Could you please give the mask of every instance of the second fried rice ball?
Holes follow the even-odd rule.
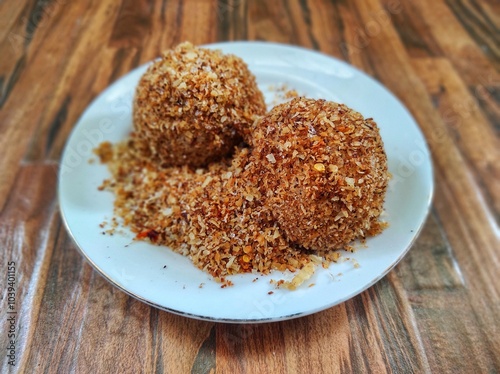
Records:
[[[322,100],[298,98],[274,108],[257,122],[253,138],[252,167],[260,189],[271,214],[285,233],[288,240],[306,249],[321,251],[345,248],[352,240],[378,234],[385,226],[378,219],[383,209],[383,203],[388,182],[387,159],[377,125],[371,118],[366,119],[360,114],[344,105]]]
[[[257,117],[264,114],[266,110],[263,94],[258,88],[254,77],[242,59],[233,55],[224,55],[220,51],[195,47],[187,42],[179,45],[174,49],[165,52],[162,57],[150,66],[139,82],[134,100],[133,112],[134,130],[142,149],[165,166],[177,166],[181,165],[202,166],[228,155],[241,140],[243,136],[248,136],[251,127]]]

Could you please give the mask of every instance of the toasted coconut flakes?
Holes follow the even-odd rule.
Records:
[[[329,232],[338,236],[340,244],[357,237],[352,235],[353,228],[346,224],[346,218],[362,214],[366,219],[366,225],[356,229],[356,235],[361,237],[378,234],[385,226],[375,221],[381,213],[380,200],[370,201],[364,206],[357,196],[367,188],[377,188],[371,173],[373,166],[357,160],[348,166],[357,178],[345,177],[346,166],[333,149],[317,152],[324,145],[323,136],[339,136],[334,141],[342,145],[346,137],[356,133],[356,127],[341,123],[343,116],[326,118],[323,112],[317,116],[328,128],[323,132],[321,126],[313,128],[304,123],[306,138],[312,148],[308,150],[293,139],[293,127],[285,123],[280,130],[284,140],[278,144],[281,149],[270,149],[260,155],[264,160],[259,161],[250,148],[238,146],[231,157],[195,169],[185,166],[160,165],[144,149],[143,139],[134,134],[124,142],[116,144],[103,143],[96,152],[107,165],[113,176],[99,187],[115,193],[115,216],[123,218],[123,224],[130,227],[139,240],[149,240],[159,245],[164,245],[189,258],[199,268],[209,273],[225,287],[233,284],[224,277],[231,274],[255,272],[268,275],[272,270],[298,272],[290,282],[276,281],[276,286],[294,290],[313,276],[316,266],[328,267],[329,263],[339,261],[338,248],[307,251],[291,241],[273,215],[277,207],[274,202],[287,201],[297,214],[290,219],[301,219],[300,226],[313,229],[310,239],[314,240],[315,233]],[[330,216],[329,227],[324,226],[321,208],[314,204],[325,193],[320,187],[330,185],[343,193],[331,196],[325,195],[325,202],[332,201],[342,208]],[[285,189],[300,186],[303,196],[292,201]],[[259,169],[267,168],[273,174],[264,179],[256,171],[256,163]],[[233,109],[219,107],[219,118],[224,119]],[[302,170],[308,170],[303,173],[290,173],[292,163]],[[361,125],[371,130],[372,123],[367,119]],[[383,179],[378,188],[382,194],[385,188]],[[257,143],[261,134],[257,133],[252,141]],[[308,218],[313,211],[318,212],[314,219]],[[182,80],[174,83],[179,87],[184,87]],[[210,95],[218,95],[222,92],[212,90]],[[299,104],[307,111],[307,106],[299,100]],[[268,196],[273,197],[269,206]],[[203,100],[196,105],[205,105]],[[272,131],[270,125],[265,131]],[[349,114],[356,118],[358,114]]]
[[[314,166],[314,169],[319,172],[325,172],[326,169],[324,164],[320,163],[316,163]]]
[[[253,172],[259,179],[259,187],[272,216],[289,240],[305,248],[319,252],[340,249],[354,240],[380,233],[385,226],[378,219],[382,211],[384,197],[388,179],[387,160],[378,128],[371,118],[364,119],[362,115],[344,105],[321,100],[299,98],[275,107],[256,123],[252,141],[254,149],[251,155]],[[268,155],[276,156],[271,167]]]
[[[299,286],[305,282],[307,280],[311,278],[315,271],[315,267],[313,263],[311,262],[304,266],[294,278],[290,281],[284,281],[281,285],[280,287],[282,287],[286,288],[290,290],[294,290]]]
[[[266,157],[267,159],[270,163],[274,163],[276,162],[276,158],[275,158],[274,154],[270,153],[272,154],[268,154]]]
[[[164,52],[160,58],[152,63],[140,80],[136,90],[133,105],[133,123],[137,138],[142,141],[138,145],[142,152],[166,165],[181,165],[205,166],[230,154],[243,137],[247,139],[252,131],[252,125],[257,117],[264,114],[266,110],[263,93],[258,89],[255,78],[241,58],[215,50],[196,47],[189,43],[181,43],[175,48]]]

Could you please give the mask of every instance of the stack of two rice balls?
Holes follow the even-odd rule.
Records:
[[[141,79],[136,91],[133,112],[134,130],[138,139],[142,141],[148,154],[163,166],[189,165],[193,167],[205,166],[229,155],[243,139],[251,146],[250,165],[265,205],[269,207],[272,215],[290,242],[309,250],[325,251],[343,248],[355,239],[378,234],[384,227],[378,219],[382,211],[388,180],[387,159],[376,122],[343,105],[323,100],[298,98],[274,107],[267,115],[264,98],[246,64],[236,56],[223,54],[219,51],[195,47],[189,43],[183,43],[164,53],[161,58],[152,64]]]

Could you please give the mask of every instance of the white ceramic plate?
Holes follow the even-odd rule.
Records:
[[[92,149],[105,140],[116,142],[126,138],[131,130],[131,106],[135,85],[148,66],[141,66],[120,79],[100,94],[86,110],[76,125],[67,143],[61,162],[59,189],[60,208],[67,228],[83,255],[97,271],[115,286],[136,298],[151,305],[180,315],[207,320],[242,323],[284,320],[317,312],[350,299],[378,281],[401,260],[414,241],[428,214],[433,190],[433,180],[430,154],[420,130],[407,110],[388,90],[367,75],[345,63],[322,54],[296,47],[260,42],[235,42],[209,45],[245,59],[270,104],[277,95],[270,87],[285,86],[311,98],[322,98],[344,103],[368,117],[373,117],[379,126],[388,157],[390,171],[393,175],[385,202],[386,218],[390,225],[382,234],[367,241],[367,247],[342,256],[348,260],[331,265],[329,269],[319,268],[312,278],[295,291],[277,289],[270,283],[270,279],[291,279],[291,274],[275,272],[267,276],[247,274],[230,277],[235,286],[223,288],[185,258],[167,248],[133,240],[134,235],[126,229],[112,236],[103,234],[99,224],[112,218],[114,197],[110,192],[99,192],[97,188],[109,174],[105,166],[87,161],[92,158]]]

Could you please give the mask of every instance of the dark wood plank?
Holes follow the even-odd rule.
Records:
[[[71,51],[75,41],[79,36],[79,26],[77,21],[85,8],[86,4],[82,2],[74,6],[65,8],[61,6],[48,18],[44,27],[37,28],[32,37],[29,47],[15,63],[19,67],[15,71],[16,77],[9,76],[7,80],[16,82],[3,97],[4,102],[0,114],[0,131],[2,135],[0,139],[0,149],[11,148],[0,160],[0,168],[4,171],[0,177],[0,207],[5,203],[4,199],[12,185],[15,175],[15,169],[9,165],[18,165],[28,148],[31,136],[43,120],[47,106],[61,107],[62,102],[50,101],[59,89],[60,73],[68,61],[68,55],[65,51]],[[6,50],[11,48],[4,39],[1,49]],[[59,35],[66,35],[67,37],[61,39]],[[35,68],[26,69],[27,65]],[[8,146],[13,143],[15,147]],[[45,44],[45,48],[40,47]]]
[[[443,53],[431,31],[431,26],[426,18],[421,16],[419,10],[412,1],[398,1],[384,0],[382,3],[384,10],[379,13],[377,23],[382,24],[390,21],[393,25],[402,41],[408,54],[412,57],[432,57],[441,56]]]
[[[413,2],[419,11],[419,15],[426,20],[433,36],[440,48],[453,65],[467,85],[480,84],[487,76],[498,77],[498,62],[491,61],[484,53],[481,46],[476,43],[459,19],[456,18],[452,10],[448,5],[440,1],[433,3],[430,7],[428,2]]]
[[[286,364],[285,354],[287,351],[283,337],[284,332],[281,324],[252,325],[232,325],[228,324],[218,325],[216,337],[217,357],[216,365],[217,371],[223,373],[227,372],[236,373],[257,373],[278,372],[284,368]]]
[[[201,321],[178,316],[165,312],[160,312],[159,317],[157,331],[158,335],[155,342],[157,355],[154,370],[157,372],[164,372],[183,373],[192,372],[195,368],[200,367],[210,370],[215,367],[215,345],[214,347],[215,337],[211,336],[214,323]]]
[[[478,314],[475,310],[482,307],[476,304],[469,295],[469,278],[462,272],[461,263],[457,258],[442,226],[433,213],[428,221],[416,244],[394,272],[397,288],[402,287],[406,292],[408,302],[412,307],[416,327],[425,334],[419,333],[430,367],[438,367],[445,372],[454,371],[462,373],[477,372],[492,372],[498,365],[498,357],[492,354],[496,349],[496,343],[490,341],[491,328],[485,325],[481,316],[485,315],[484,311]],[[498,318],[499,312],[498,306],[492,305],[487,314],[492,318]],[[458,346],[467,348],[457,356]],[[460,368],[456,368],[456,362],[461,362]]]
[[[432,96],[433,102],[450,133],[465,159],[466,165],[472,170],[484,197],[487,206],[492,208],[491,214],[496,220],[496,224],[500,224],[500,162],[500,155],[499,142],[494,130],[484,114],[480,109],[477,97],[471,94],[467,87],[447,59],[417,59],[412,62],[415,70],[425,84],[427,90]]]
[[[395,277],[390,277],[352,300],[326,311],[298,319],[272,324],[251,326],[229,325],[217,325],[217,357],[221,357],[221,362],[217,360],[217,369],[221,372],[255,372],[253,366],[278,369],[282,364],[291,372],[336,372],[340,373],[351,372],[356,373],[367,372],[398,372],[401,368],[407,372],[422,372],[428,370],[425,353],[418,336],[415,332],[410,305],[404,299],[405,295],[399,288],[395,290],[389,280]],[[240,357],[251,357],[251,363],[237,358]],[[283,341],[275,339],[276,335],[282,337]],[[388,345],[384,348],[376,346],[380,344]],[[404,352],[398,347],[405,346]],[[272,346],[267,342],[273,341]]]
[[[52,252],[52,247],[61,228],[55,200],[57,168],[53,165],[38,165],[25,165],[18,169],[13,187],[8,198],[8,202],[2,209],[0,215],[0,240],[1,244],[0,259],[2,266],[2,277],[0,281],[0,288],[2,292],[2,320],[5,324],[9,316],[14,318],[15,331],[6,328],[6,324],[0,329],[0,344],[5,347],[10,346],[10,341],[14,341],[15,359],[16,365],[20,366],[28,353],[32,348],[32,338],[37,326],[42,300],[43,288],[47,280],[48,266]],[[7,269],[13,267],[14,293],[12,303],[13,308],[8,307]],[[2,353],[0,371],[7,372],[9,367],[7,356]],[[12,332],[15,336],[9,336]]]
[[[490,61],[492,65],[496,67],[497,71],[500,69],[500,21],[495,13],[491,12],[489,7],[483,7],[474,0],[448,1],[447,4],[453,12],[456,17],[473,40],[480,47],[484,54]]]

